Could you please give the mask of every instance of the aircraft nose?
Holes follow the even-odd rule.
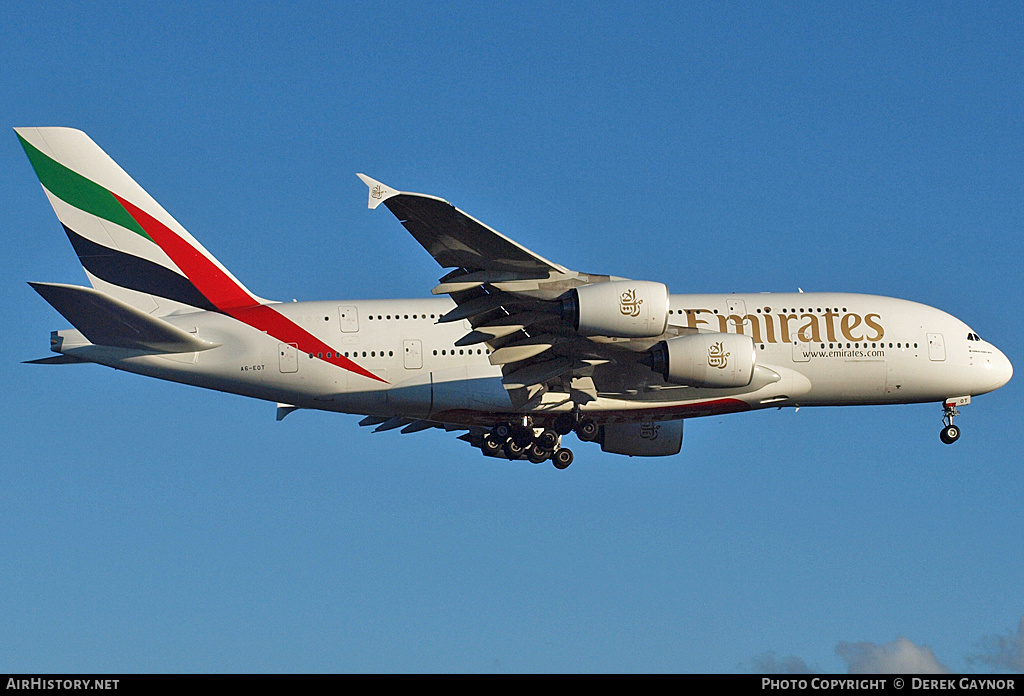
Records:
[[[992,391],[1005,385],[1011,378],[1013,374],[1013,368],[1012,364],[1006,356],[998,349],[992,346],[993,357],[984,364],[986,376],[986,391]]]
[[[994,389],[1001,387],[1007,383],[1011,378],[1013,374],[1013,368],[1012,364],[1006,356],[999,350],[995,348],[996,358],[993,362],[994,364],[993,377],[997,380],[995,384]]]

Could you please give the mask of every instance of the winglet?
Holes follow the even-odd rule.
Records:
[[[356,174],[369,188],[369,196],[368,205],[369,209],[374,209],[381,203],[394,196],[399,195],[400,191],[396,191],[385,185],[361,173]]]

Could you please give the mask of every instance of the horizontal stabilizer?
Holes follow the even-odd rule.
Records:
[[[91,342],[96,345],[168,353],[182,353],[208,350],[219,345],[199,338],[161,319],[152,316],[121,301],[91,288],[53,283],[29,283],[39,294],[79,330]]]

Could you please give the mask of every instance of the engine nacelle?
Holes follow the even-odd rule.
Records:
[[[756,349],[752,337],[741,334],[715,333],[700,333],[680,336],[660,342],[651,349],[649,363],[653,370],[661,373],[666,382],[697,387],[722,388],[746,387],[751,383],[756,362]]]
[[[681,449],[683,434],[683,420],[673,420],[672,421],[633,423],[616,423],[603,425],[601,443],[602,451],[633,456],[669,456],[677,454]]]
[[[585,336],[602,336],[632,338],[656,337],[664,333],[668,323],[669,309],[669,292],[665,284],[649,281],[611,281],[582,286],[572,290],[562,300],[562,315],[572,321],[577,332]]]

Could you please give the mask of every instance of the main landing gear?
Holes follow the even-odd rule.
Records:
[[[565,469],[572,463],[574,456],[571,450],[560,446],[562,436],[575,431],[580,441],[589,442],[598,440],[601,432],[600,426],[588,418],[580,419],[578,411],[571,413],[565,413],[556,418],[550,429],[533,427],[530,417],[524,417],[521,423],[499,423],[483,436],[478,446],[485,455],[513,460],[527,459],[536,465],[549,459],[556,468]]]
[[[560,447],[561,435],[554,430],[532,427],[526,418],[522,424],[499,423],[483,436],[480,447],[485,455],[506,458],[510,460],[527,459],[536,465],[550,459],[556,468],[565,469],[573,462],[573,453],[569,449]]]
[[[956,406],[970,404],[970,396],[947,399],[943,405],[943,420],[944,426],[940,433],[940,440],[945,444],[952,444],[958,440],[961,433],[959,428],[953,424],[953,417],[961,415]]]

